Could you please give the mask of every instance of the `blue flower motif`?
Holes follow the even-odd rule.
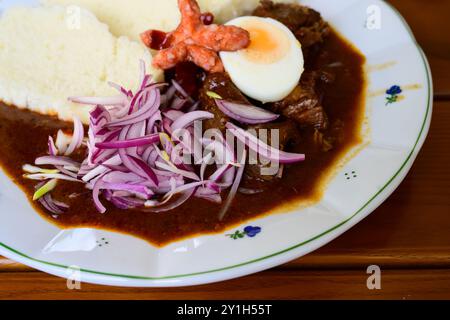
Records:
[[[262,228],[261,227],[253,226],[246,226],[243,231],[239,230],[236,230],[234,233],[230,234],[226,234],[226,236],[231,238],[232,239],[236,240],[244,238],[247,236],[252,238],[254,237],[261,232]]]
[[[244,230],[245,234],[250,237],[254,237],[261,232],[261,227],[259,227],[247,226]]]
[[[390,104],[392,104],[398,101],[399,97],[399,93],[400,95],[402,92],[401,86],[395,85],[391,87],[386,91],[387,96],[386,99],[386,106]]]
[[[397,95],[403,92],[402,91],[402,90],[400,86],[396,85],[393,86],[386,91],[386,94],[391,95]]]

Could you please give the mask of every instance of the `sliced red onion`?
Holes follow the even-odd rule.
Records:
[[[222,203],[222,199],[221,195],[217,193],[213,193],[207,188],[198,188],[194,196],[201,199],[207,200],[207,201],[215,203],[220,204]]]
[[[154,135],[145,136],[140,138],[136,138],[128,140],[119,141],[107,142],[97,143],[95,146],[100,149],[116,149],[127,148],[143,146],[147,145],[151,145],[158,142],[160,140],[159,138],[159,134],[152,134]]]
[[[162,123],[164,131],[169,134],[172,135],[172,131],[173,133],[171,126],[172,122],[171,120],[167,118],[163,118],[163,122]]]
[[[218,193],[218,194],[222,191],[220,186],[214,182],[212,181],[206,181],[206,189],[210,190],[213,193]]]
[[[246,150],[243,150],[243,153],[241,159],[241,163],[244,163],[238,170],[233,184],[223,207],[220,212],[218,216],[219,220],[223,220],[223,219],[228,211],[234,199],[239,187],[243,174],[245,168],[245,164],[244,166],[246,160],[247,154]]]
[[[183,130],[185,129],[181,130],[177,130],[173,132],[172,133],[172,140],[179,143],[176,147],[176,149],[178,149],[180,153],[183,152],[183,154],[188,155],[193,155],[194,153],[194,141],[193,136],[189,130]]]
[[[84,135],[84,128],[82,123],[78,117],[74,116],[73,118],[74,124],[74,129],[72,139],[67,149],[64,153],[65,157],[71,155],[74,151],[80,147],[83,141]]]
[[[122,105],[126,103],[127,99],[122,95],[118,96],[112,97],[69,97],[68,100],[75,103],[89,105],[109,105],[107,106],[116,105]]]
[[[64,154],[67,149],[67,148],[71,141],[71,137],[65,134],[62,130],[58,130],[57,135],[57,137],[55,143],[58,150],[60,154]]]
[[[101,141],[106,143],[109,142],[114,141],[118,138],[119,138],[121,131],[122,130],[119,129],[111,131],[110,132],[104,135],[105,136],[101,138],[104,139]],[[98,132],[97,135],[98,137]]]
[[[113,149],[99,150],[98,148],[98,152],[94,153],[94,154],[92,157],[92,163],[95,165],[101,164],[113,157],[117,154],[117,149]]]
[[[83,176],[82,179],[85,183],[87,183],[99,176],[109,171],[111,169],[109,169],[105,166],[97,166],[97,167],[93,169]]]
[[[154,99],[149,102],[139,110],[121,119],[112,121],[106,125],[110,126],[121,126],[133,124],[141,121],[148,120],[156,111],[157,113],[160,103],[160,95],[159,90],[153,90],[155,96]]]
[[[102,188],[105,189],[112,191],[125,191],[138,196],[146,200],[151,199],[149,198],[155,194],[148,188],[146,186],[128,183],[103,183]]]
[[[103,181],[107,183],[118,184],[128,183],[141,184],[146,181],[145,180],[145,179],[138,175],[132,172],[128,172],[112,171],[113,172],[106,173],[103,177]]]
[[[52,165],[57,166],[55,165],[68,166],[73,166],[80,167],[80,164],[70,158],[62,156],[43,156],[36,159],[35,162],[36,165]]]
[[[205,146],[205,151],[209,151],[214,153],[214,157],[216,165],[217,164],[224,164],[233,163],[235,160],[235,156],[227,146],[218,141],[213,141]]]
[[[212,119],[215,117],[212,113],[204,111],[193,111],[182,116],[175,121],[173,122],[171,126],[172,130],[177,130],[185,128],[189,126],[195,122],[195,121],[199,121],[207,119]]]
[[[50,194],[46,194],[46,195],[38,199],[38,202],[46,208],[47,210],[56,215],[59,215],[64,213],[70,208],[67,204],[57,201],[52,198]]]
[[[146,65],[144,60],[142,59],[139,60],[139,65],[140,79],[139,83],[144,84],[145,84],[146,70]]]
[[[279,118],[279,115],[273,113],[264,109],[256,107],[252,105],[246,105],[227,101],[218,99],[215,99],[216,104],[221,111],[229,117],[242,123],[249,124],[257,124],[270,122],[275,120]]]
[[[153,146],[148,146],[150,147],[146,147],[144,151],[142,152],[141,156],[142,160],[150,165],[152,165],[154,164],[150,161],[152,153],[156,153]]]
[[[152,82],[152,76],[150,75],[144,75],[141,85],[140,89],[143,90],[148,84]]]
[[[158,186],[159,182],[157,177],[152,168],[149,166],[143,161],[142,160],[132,156],[127,155],[126,157],[127,157],[133,162],[135,166],[136,166],[141,169],[140,170],[139,172],[134,172],[136,173],[147,178],[154,183],[155,186]]]
[[[232,186],[236,173],[237,169],[235,166],[231,166],[228,170],[226,170],[220,179],[215,182],[222,188],[228,188]]]
[[[200,186],[204,185],[204,182],[202,181],[198,182],[197,182],[186,184],[176,188],[170,192],[165,195],[164,198],[169,198],[177,194],[186,192],[187,191],[193,189],[195,189]]]
[[[200,173],[200,178],[203,182],[204,178],[204,176],[207,166],[210,165],[210,161],[212,160],[213,156],[213,154],[212,153],[208,153],[202,160],[201,164]]]
[[[182,116],[186,114],[182,111],[171,109],[168,110],[163,112],[163,114],[164,116],[172,121],[174,121],[181,117]]]
[[[54,173],[49,174],[43,173],[39,173],[37,174],[27,174],[23,176],[26,178],[32,180],[44,180],[53,179],[69,181],[76,182],[83,182],[75,178],[62,174],[52,174]]]
[[[109,170],[106,166],[100,165],[91,170],[84,175],[82,179],[84,182],[88,182],[98,176],[102,174],[103,174]],[[119,155],[117,155],[113,157],[104,162],[105,165],[121,165],[122,161]]]
[[[160,106],[161,100],[161,96],[159,88],[163,87],[167,85],[166,83],[153,83],[144,87],[137,92],[132,99],[129,106],[128,115],[130,115],[138,109],[142,108],[146,105],[155,103],[156,100]]]
[[[96,120],[100,117],[101,117],[104,112],[108,112],[107,111],[105,107],[101,105],[96,105],[94,109],[90,111],[90,119],[92,120]]]
[[[123,87],[116,83],[108,81],[108,85],[111,87],[115,89],[127,97],[130,97],[132,94],[132,92],[127,90]]]
[[[53,202],[53,204],[62,210],[65,211],[68,209],[69,209],[69,205],[62,202],[58,201],[54,199],[51,199]],[[51,195],[49,194],[47,195],[51,198]]]
[[[22,166],[22,170],[27,173],[59,173],[59,170],[57,169],[46,169],[34,166],[27,164],[26,164]]]
[[[196,192],[196,196],[199,195],[203,196],[207,196],[216,195],[220,193],[220,191],[218,192],[215,191],[210,188],[206,187],[199,187]]]
[[[157,111],[148,121],[147,123],[146,132],[147,135],[152,134],[157,132],[155,126],[157,122],[162,122],[162,115],[160,111]]]
[[[48,152],[50,156],[54,156],[58,155],[58,151],[55,145],[53,138],[50,136],[49,135],[48,142]]]
[[[234,164],[237,160],[237,158],[233,149],[226,140],[221,132],[217,129],[217,134],[214,135],[214,136],[217,140],[220,143],[224,146],[226,147],[227,156],[226,160],[227,159],[231,158],[233,160],[231,160]]]
[[[243,188],[239,188],[238,191],[243,194],[248,195],[253,195],[258,194],[264,192],[264,190],[260,189],[253,189]]]
[[[161,204],[156,203],[151,206],[150,205],[148,201],[146,204],[146,208],[142,210],[148,212],[159,213],[163,212],[167,212],[172,210],[180,206],[185,203],[188,199],[190,199],[195,192],[195,188],[193,188],[181,194],[175,201],[167,203]]]
[[[231,123],[227,123],[226,126],[235,137],[242,142],[248,146],[249,148],[263,157],[268,159],[272,161],[276,161],[280,163],[286,164],[304,161],[305,159],[305,155],[285,152],[274,148],[266,144],[248,132],[238,127]]]
[[[105,167],[111,171],[115,172],[130,173],[131,171],[127,168],[125,166],[119,165],[111,165],[101,164]]]
[[[100,213],[104,213],[106,212],[106,208],[101,202],[99,198],[101,189],[105,188],[104,187],[104,183],[102,179],[98,179],[94,185],[93,187],[92,194],[93,200],[95,205],[97,209]]]
[[[179,96],[175,96],[175,97],[172,102],[170,106],[171,109],[178,110],[182,109],[186,104],[188,101],[187,99],[178,97]]]
[[[90,137],[90,142],[88,145],[89,149],[89,153],[88,157],[89,163],[94,164],[100,163],[111,157],[115,155],[117,149],[100,149],[95,146],[96,140],[100,140],[94,137]],[[122,130],[120,129],[118,130],[112,131],[103,138],[102,142],[103,143],[107,143],[117,141],[120,135]]]
[[[79,171],[79,168],[71,167],[67,167],[67,168],[63,166],[55,166],[61,173],[78,180],[78,176],[77,172]],[[71,169],[73,170],[68,170]]]
[[[161,110],[169,108],[169,106],[176,92],[176,89],[172,86],[170,86],[162,96],[161,101]]]
[[[285,166],[284,165],[280,165],[280,167],[276,176],[277,178],[281,179],[283,176]]]
[[[105,107],[97,105],[95,109],[90,113],[90,123],[94,132],[97,134],[100,129],[106,124],[110,122],[112,117],[110,113]]]
[[[126,114],[130,115],[139,109],[139,106],[142,105],[142,104],[144,97],[148,99],[147,92],[151,90],[148,90],[150,89],[144,90],[144,88],[141,88],[133,97],[130,102],[129,106],[128,111]]]
[[[109,112],[112,118],[112,119],[117,120],[121,119],[129,114],[129,111],[131,107],[132,101],[132,100],[134,96],[132,93],[131,96],[128,97],[128,103],[123,106],[117,106],[111,109],[108,109]],[[110,122],[109,120],[108,124]]]
[[[184,178],[178,175],[173,175],[169,177],[168,176],[164,176],[158,175],[160,182],[157,188],[152,188],[152,189],[156,194],[164,196],[166,194],[172,191],[176,188],[181,186],[185,184],[185,182]]]
[[[193,102],[193,100],[187,93],[184,89],[177,81],[173,80],[172,79],[172,84],[175,88],[182,96],[184,98],[192,102]]]
[[[89,164],[87,159],[85,159],[81,165],[80,170],[79,168],[78,174],[79,176],[83,176],[84,175],[90,171],[97,166],[95,165],[91,165]]]
[[[212,181],[216,182],[220,180],[223,176],[227,170],[229,170],[232,166],[229,164],[225,164],[221,166],[208,178]]]
[[[131,124],[126,136],[126,140],[128,140],[137,139],[145,136],[146,128],[146,124],[147,122],[148,121],[144,120],[139,122]],[[141,150],[143,146],[135,146],[127,148],[127,153],[130,155],[137,157],[139,152],[139,150]],[[149,145],[151,144],[147,144],[145,145]]]
[[[132,197],[121,197],[113,195],[111,191],[107,190],[104,191],[104,192],[106,199],[112,203],[112,204],[118,208],[123,210],[132,209],[143,207],[144,207],[145,201],[143,200]]]
[[[200,179],[195,173],[179,169],[177,167],[173,166],[157,161],[156,164],[157,167],[164,170],[177,174],[190,179],[193,180],[199,181]]]
[[[186,111],[188,112],[197,111],[199,109],[200,105],[200,101],[195,102],[191,107],[188,107],[190,108]]]

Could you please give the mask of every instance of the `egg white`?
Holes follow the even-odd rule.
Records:
[[[263,56],[259,59],[252,59],[245,49],[235,52],[221,52],[220,55],[226,70],[230,76],[234,84],[246,95],[254,99],[264,103],[280,101],[290,94],[298,84],[304,69],[304,60],[300,42],[296,38],[294,34],[283,24],[271,18],[266,18],[246,16],[237,18],[230,21],[226,24],[242,27],[253,24],[261,26],[266,25],[269,30],[275,28],[286,39],[288,44],[286,48],[283,48],[283,54],[273,61],[272,57],[265,61]]]

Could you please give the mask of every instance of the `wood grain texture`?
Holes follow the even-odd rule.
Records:
[[[35,272],[25,273],[0,273],[0,298],[5,299],[152,299],[202,300],[219,299],[446,299],[450,299],[450,270],[446,269],[416,270],[381,270],[381,290],[367,290],[367,276],[365,269],[352,271],[331,271],[326,273],[319,271],[301,271],[273,270],[242,278],[216,284],[181,288],[171,288],[153,289],[139,288],[135,289],[82,284],[81,290],[67,290],[66,280]]]
[[[388,0],[392,5],[397,8],[407,21],[411,28],[417,40],[424,50],[430,62],[433,77],[435,93],[437,97],[450,98],[450,37],[446,34],[449,27],[448,13],[450,12],[450,1],[442,0]]]
[[[106,287],[84,284],[81,291],[71,291],[66,288],[65,280],[34,271],[30,268],[0,257],[0,298],[35,299],[88,299],[92,298],[109,299],[298,299],[355,299],[359,298],[408,299],[450,299],[450,129],[450,37],[441,35],[449,24],[450,1],[430,0],[426,2],[419,0],[391,0],[408,21],[430,61],[435,87],[435,102],[432,124],[429,136],[410,173],[394,194],[379,208],[366,219],[330,244],[307,256],[271,270],[243,278],[205,286],[171,289],[137,289]],[[380,265],[383,271],[381,291],[371,291],[366,288],[366,267],[372,264]]]

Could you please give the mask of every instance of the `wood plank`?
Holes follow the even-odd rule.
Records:
[[[268,271],[251,276],[215,284],[182,288],[166,288],[158,289],[109,287],[86,284],[81,284],[81,290],[67,290],[66,280],[40,273],[0,273],[0,299],[157,299],[161,300],[172,299],[196,299],[200,300],[217,299],[434,299],[450,299],[450,270],[381,270],[381,290],[368,290],[366,284],[368,275],[363,269],[352,271],[331,271],[327,272],[309,271]]]
[[[16,262],[8,259],[4,257],[0,256],[0,273],[3,272],[16,272],[29,271],[33,271],[33,269]]]
[[[450,37],[445,36],[445,30],[448,30],[448,14],[450,11],[450,1],[430,0],[425,2],[422,0],[389,0],[389,2],[397,8],[405,18],[411,27],[419,43],[424,50],[430,62],[433,76],[435,91],[436,95],[442,97],[450,98]]]

